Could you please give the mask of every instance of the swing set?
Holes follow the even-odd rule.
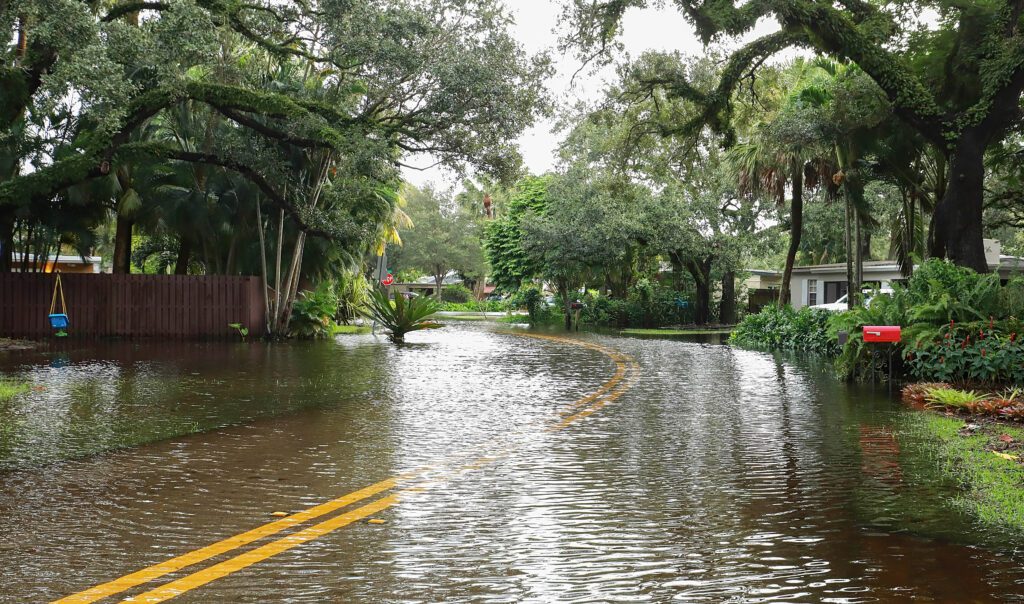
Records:
[[[65,337],[69,334],[65,331],[69,325],[69,319],[60,274],[58,271],[56,278],[49,314],[48,316],[51,327],[56,330],[55,337]],[[58,293],[60,294],[61,312],[59,313],[55,312]]]

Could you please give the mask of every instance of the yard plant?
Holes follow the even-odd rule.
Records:
[[[367,308],[363,311],[367,317],[381,324],[388,332],[388,336],[391,341],[397,343],[402,343],[407,333],[420,330],[440,328],[441,324],[427,319],[437,311],[437,304],[434,300],[424,297],[413,297],[408,299],[397,293],[392,301],[384,290],[376,290],[371,293]]]

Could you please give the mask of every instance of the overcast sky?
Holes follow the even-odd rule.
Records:
[[[573,75],[581,65],[573,56],[560,56],[555,49],[559,35],[555,30],[561,10],[559,0],[506,0],[516,18],[514,34],[529,54],[549,50],[552,54],[557,72],[548,85],[553,95],[560,104],[571,105],[579,101],[593,101],[599,98],[606,82],[614,75],[610,67],[596,74],[581,72],[573,79]],[[701,54],[703,49],[692,28],[675,8],[631,10],[625,14],[621,39],[629,56],[638,56],[647,50],[676,51],[694,55]],[[555,167],[556,149],[561,135],[552,131],[555,120],[541,120],[519,138],[518,143],[529,171],[538,175]],[[431,182],[446,188],[457,184],[457,179],[449,172],[436,168],[423,171],[404,169],[405,179],[418,186]],[[418,166],[429,166],[433,161],[428,157],[410,157],[408,163]],[[774,28],[770,23],[763,23],[755,33],[760,36]]]

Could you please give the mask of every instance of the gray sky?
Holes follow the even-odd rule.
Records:
[[[554,31],[562,8],[559,0],[506,0],[516,18],[514,34],[529,54],[550,50],[557,70],[556,75],[549,82],[549,88],[559,104],[572,105],[579,101],[593,101],[599,98],[606,82],[610,81],[614,74],[611,67],[594,74],[585,71],[572,78],[581,65],[574,57],[557,55],[558,33]],[[676,51],[695,55],[702,54],[703,48],[692,28],[675,8],[651,9],[630,9],[624,17],[622,41],[629,56],[638,56],[647,50]],[[556,149],[561,135],[552,131],[555,120],[541,120],[517,140],[528,170],[533,173],[542,173],[553,168],[556,162]],[[454,186],[457,179],[449,172],[436,168],[422,171],[406,169],[402,172],[406,180],[418,186],[431,182],[443,187]],[[408,158],[407,163],[417,166],[429,166],[434,162],[426,156]],[[753,33],[760,36],[773,29],[772,23],[763,23]]]

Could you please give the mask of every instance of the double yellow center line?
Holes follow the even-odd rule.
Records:
[[[105,583],[55,601],[59,604],[80,604],[94,602],[118,594],[234,550],[396,488],[401,483],[422,477],[435,468],[426,467],[386,479],[348,494]],[[448,480],[442,477],[404,488],[364,505],[295,532],[138,595],[121,601],[133,603],[149,603],[162,602],[228,575],[377,513],[398,503],[402,495],[423,491],[429,485]],[[597,344],[563,337],[533,334],[515,334],[586,347],[604,353],[616,363],[616,370],[613,376],[592,393],[579,399],[564,409],[559,418],[546,427],[547,431],[558,431],[596,412],[622,395],[631,385],[637,374],[638,365],[631,357]],[[454,469],[459,471],[477,469],[496,461],[514,450],[510,448],[479,458]]]

